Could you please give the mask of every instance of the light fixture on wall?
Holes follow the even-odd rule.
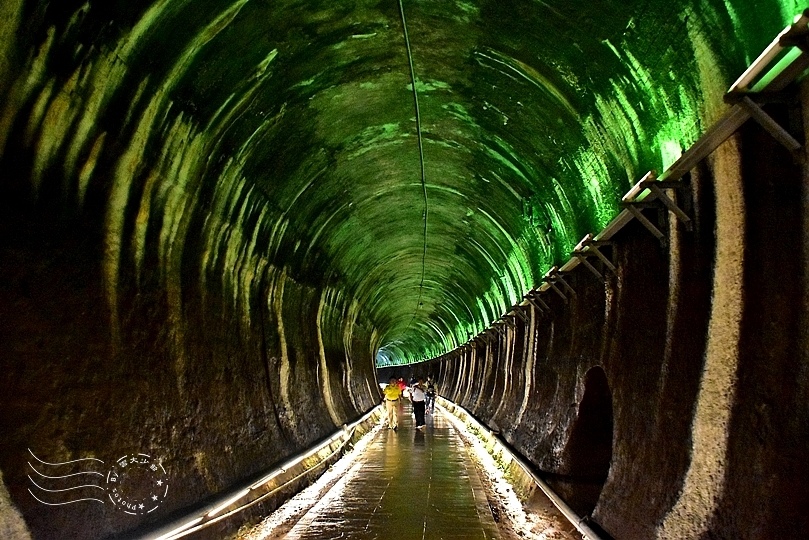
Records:
[[[524,306],[517,304],[512,307],[511,311],[522,320],[526,324],[530,323],[529,319],[523,311]]]
[[[641,211],[645,208],[666,208],[674,214],[683,224],[686,230],[692,230],[693,226],[691,219],[666,192],[668,190],[685,188],[687,183],[683,180],[658,180],[656,171],[651,170],[638,181],[621,199],[621,205],[635,218],[642,224],[665,246],[667,242],[665,236]]]
[[[532,289],[524,297],[529,303],[542,313],[550,313],[551,309],[549,305],[542,300],[539,293],[536,289]]]
[[[569,300],[565,293],[560,290],[556,283],[562,284],[565,289],[571,296],[575,297],[576,293],[573,289],[562,276],[557,266],[553,266],[543,277],[543,281],[548,284],[551,289],[558,294],[565,304],[567,304]]]
[[[608,270],[614,273],[616,269],[615,265],[604,254],[599,248],[606,246],[612,246],[612,242],[600,242],[596,241],[590,232],[578,242],[571,254],[578,259],[586,267],[603,282],[606,282],[606,277],[587,259],[590,257],[597,257]]]

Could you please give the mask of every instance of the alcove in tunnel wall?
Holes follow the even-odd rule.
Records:
[[[564,480],[570,484],[565,488],[572,494],[568,497],[577,504],[576,512],[581,515],[591,514],[598,500],[609,470],[612,459],[613,430],[612,407],[612,397],[603,368],[596,366],[587,371],[584,377],[584,390],[576,419],[573,424],[562,461],[568,463],[567,470],[571,472]]]
[[[542,296],[553,310],[549,315],[530,307],[531,323],[516,322],[521,332],[504,328],[502,337],[490,344],[473,343],[478,354],[494,353],[491,363],[499,372],[462,371],[457,351],[415,370],[439,372],[439,391],[497,430],[518,453],[524,455],[562,497],[614,538],[801,538],[809,532],[806,519],[796,507],[809,501],[806,463],[796,455],[807,452],[806,331],[799,328],[806,317],[806,256],[788,246],[805,246],[809,235],[805,217],[806,169],[758,125],[751,122],[688,175],[689,193],[678,198],[694,219],[694,231],[686,231],[673,215],[663,220],[669,243],[664,247],[636,220],[614,237],[612,251],[618,270],[603,285],[582,264],[564,277],[577,293],[566,306],[552,291]],[[601,416],[612,415],[609,474],[594,492],[581,478],[606,473],[602,455],[582,453],[580,427],[594,411],[586,390],[595,370],[602,373]],[[513,398],[521,392],[503,392],[504,370],[515,371],[496,345],[521,333],[534,324],[534,356],[513,359],[521,368],[533,364],[524,405]],[[465,394],[457,391],[468,376],[487,392],[489,403],[464,402]],[[785,105],[767,109],[785,126],[801,117]],[[504,423],[521,406],[518,422]],[[656,222],[655,211],[646,212]]]

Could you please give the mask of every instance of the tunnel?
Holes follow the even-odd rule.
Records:
[[[494,432],[608,539],[760,539],[809,537],[809,245],[806,134],[807,7],[791,0],[580,1],[480,0],[2,0],[0,12],[0,537],[43,539],[135,538],[305,451],[373,409],[380,402],[379,383],[390,377],[431,376],[441,396],[463,408]],[[59,506],[32,485],[32,464],[92,463],[107,475],[120,456],[141,460],[171,486],[151,512],[123,512],[90,502]],[[224,525],[203,538],[235,538],[238,523]],[[291,493],[243,515],[253,521]]]

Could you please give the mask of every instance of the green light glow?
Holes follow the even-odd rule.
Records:
[[[663,169],[667,168],[671,165],[682,155],[682,151],[679,142],[675,140],[669,140],[661,142],[661,157]]]
[[[0,106],[0,144],[31,157],[31,192],[60,192],[78,205],[102,200],[107,301],[117,310],[117,281],[129,264],[138,281],[154,263],[162,285],[175,294],[184,272],[193,267],[202,282],[237,307],[247,325],[255,324],[250,299],[261,279],[272,279],[279,291],[292,282],[318,299],[322,350],[357,347],[352,332],[371,337],[380,363],[395,365],[442,354],[464,342],[504,314],[551,266],[566,263],[575,244],[587,233],[597,233],[619,213],[619,199],[647,170],[669,167],[725,109],[721,94],[804,5],[794,0],[630,0],[610,6],[585,2],[530,3],[499,0],[406,3],[423,131],[429,210],[423,296],[419,292],[424,237],[420,167],[408,68],[398,14],[382,3],[223,0],[199,3],[166,1],[138,3],[111,24],[108,13],[89,2],[87,12],[55,10],[36,32],[2,27],[0,48]],[[76,36],[97,36],[98,43],[76,45]],[[18,48],[19,73],[6,59]],[[19,27],[20,11],[5,24]],[[30,0],[32,13],[46,1]]]

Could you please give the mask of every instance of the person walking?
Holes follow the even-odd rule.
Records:
[[[435,402],[436,392],[434,384],[432,380],[428,379],[425,395],[426,396],[425,403],[427,413],[433,414]]]
[[[416,429],[421,429],[425,428],[425,400],[426,396],[423,378],[419,378],[417,382],[411,388],[411,394],[410,398],[412,403],[416,422]]]
[[[383,390],[385,404],[386,404],[387,423],[389,429],[397,430],[398,424],[398,405],[402,392],[399,383],[395,377],[391,377],[389,382]]]

